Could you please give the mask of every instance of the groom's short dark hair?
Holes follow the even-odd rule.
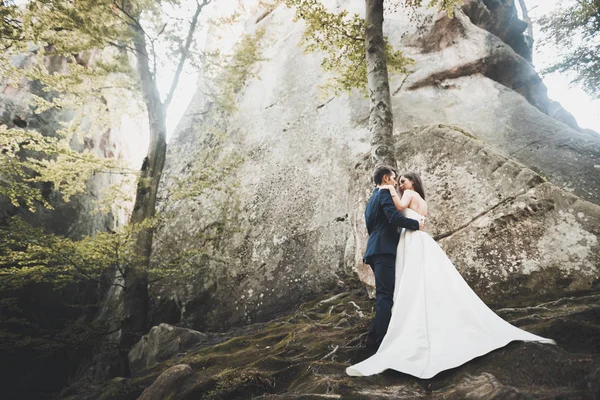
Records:
[[[393,173],[397,175],[397,173],[396,169],[388,165],[377,165],[374,170],[373,174],[373,178],[375,185],[380,185],[383,181],[383,177],[389,175]]]

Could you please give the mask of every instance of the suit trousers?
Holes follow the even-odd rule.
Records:
[[[374,342],[376,347],[378,348],[386,334],[391,317],[391,311],[393,304],[393,299],[395,283],[395,256],[390,254],[383,254],[381,255],[374,255],[370,257],[370,265],[375,275],[376,293],[376,299],[375,316],[369,333],[370,341]]]

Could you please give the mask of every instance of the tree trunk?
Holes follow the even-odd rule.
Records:
[[[528,22],[527,35],[530,36],[533,40],[533,33],[532,22],[528,14],[528,11],[525,2],[525,0],[518,0],[519,2],[520,7],[522,11],[523,19],[527,24]]]
[[[134,40],[134,44],[137,55],[137,71],[140,79],[142,94],[146,104],[149,122],[150,140],[148,151],[143,163],[137,189],[134,207],[130,222],[135,226],[155,216],[156,201],[158,188],[166,157],[166,115],[165,108],[161,102],[159,92],[150,69],[146,46],[146,39],[143,32],[136,30]],[[120,341],[122,375],[129,376],[128,353],[131,348],[148,329],[148,310],[149,306],[148,285],[148,270],[152,246],[153,228],[145,228],[137,231],[135,239],[135,256],[134,265],[125,269],[124,274],[123,316]]]
[[[390,91],[383,33],[383,0],[365,0],[366,6],[366,23],[365,46],[368,83],[367,87],[370,99],[369,130],[371,137],[371,155],[375,164],[383,163],[395,167],[396,163],[393,139],[393,120]]]
[[[123,9],[121,9],[133,23],[132,28],[134,47],[136,54],[138,74],[143,98],[145,102],[149,120],[150,140],[148,151],[143,163],[137,188],[134,207],[130,222],[134,228],[155,216],[157,193],[166,157],[166,113],[177,87],[179,78],[189,54],[200,13],[204,7],[210,4],[211,0],[196,0],[196,7],[179,60],[178,66],[165,102],[161,102],[159,91],[150,65],[145,33],[139,22],[139,12],[132,16]],[[123,318],[121,322],[120,351],[121,372],[123,376],[130,376],[128,352],[148,329],[149,296],[148,289],[148,273],[153,241],[153,227],[136,230],[134,265],[126,268],[123,272],[124,285],[123,304]]]

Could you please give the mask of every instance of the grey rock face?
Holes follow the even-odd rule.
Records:
[[[468,132],[443,126],[434,126],[407,132],[399,136],[396,144],[401,171],[419,171],[425,183],[430,212],[427,222],[430,232],[440,243],[461,273],[485,301],[495,304],[522,304],[532,300],[555,296],[563,291],[591,290],[599,277],[600,245],[598,240],[600,221],[600,207],[559,189],[528,168],[496,152],[489,146],[468,136]]]
[[[522,33],[527,29],[527,23],[519,19],[514,1],[488,0],[468,0],[464,2],[462,9],[469,17],[472,23],[496,36],[512,48],[515,52],[526,60],[531,61],[532,57],[530,43]]]
[[[590,290],[598,277],[598,224],[600,196],[600,136],[579,132],[546,96],[545,87],[529,62],[518,53],[512,2],[504,2],[502,14],[487,1],[469,2],[453,21],[431,11],[423,11],[417,25],[401,12],[387,17],[385,30],[394,46],[400,48],[417,62],[409,76],[392,76],[394,122],[401,170],[415,169],[424,175],[431,212],[427,227],[437,237],[462,273],[484,299],[499,305],[549,298],[565,291]],[[256,77],[248,80],[237,95],[236,110],[229,115],[213,112],[217,105],[205,94],[211,88],[204,80],[172,142],[162,185],[165,191],[180,185],[178,179],[189,176],[202,151],[213,149],[225,159],[233,151],[241,152],[243,163],[210,193],[162,206],[168,221],[159,229],[154,254],[157,263],[169,264],[168,253],[202,249],[206,254],[187,263],[193,278],[152,287],[155,297],[176,298],[182,305],[182,323],[198,329],[217,329],[267,319],[330,286],[354,269],[368,282],[370,272],[360,261],[366,238],[362,214],[371,189],[371,165],[363,159],[369,148],[367,125],[368,101],[357,92],[324,98],[318,88],[329,78],[321,71],[319,54],[304,54],[299,45],[304,26],[292,22],[293,12],[281,5],[259,22],[249,17],[244,26],[248,33],[259,27],[266,29],[262,50],[264,59],[255,65]],[[363,6],[346,0],[329,4],[361,13]],[[239,183],[235,193],[225,196],[217,187]],[[215,145],[215,125],[225,131],[221,147]],[[501,21],[511,21],[511,28],[500,33]]]
[[[143,336],[137,344],[133,347],[129,353],[129,362],[132,373],[136,373],[143,369],[165,360],[185,351],[206,339],[206,335],[200,332],[178,327],[174,327],[167,324],[161,324],[152,328],[149,333]]]
[[[392,85],[395,122],[397,131],[408,130],[416,126],[443,123],[460,126],[508,157],[513,158],[546,177],[561,188],[572,192],[585,199],[598,203],[600,199],[600,184],[596,168],[600,159],[600,136],[576,131],[573,118],[548,98],[545,87],[531,64],[497,36],[473,24],[468,15],[458,12],[454,21],[438,16],[430,22],[424,17],[422,30],[412,31],[408,20],[389,21],[390,40],[406,47],[407,54],[416,60],[415,69],[410,75],[396,78],[396,83]],[[482,1],[469,2],[466,9],[486,7]],[[477,17],[472,16],[478,24],[485,27]],[[431,47],[442,39],[442,45]]]

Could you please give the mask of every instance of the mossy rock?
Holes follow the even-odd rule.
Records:
[[[327,292],[320,298],[303,304],[296,312],[268,323],[245,328],[244,333],[234,336],[223,334],[219,343],[197,349],[164,362],[130,379],[113,380],[105,384],[94,398],[133,400],[166,369],[178,364],[188,364],[194,372],[172,400],[263,398],[272,399],[350,398],[354,399],[407,398],[459,399],[466,393],[480,392],[491,398],[497,393],[515,398],[574,399],[592,398],[592,388],[598,387],[595,371],[600,363],[596,340],[585,341],[573,348],[578,332],[564,328],[570,324],[596,326],[599,294],[587,294],[578,301],[571,298],[532,307],[498,310],[499,314],[516,325],[532,331],[547,331],[561,334],[558,346],[516,342],[471,361],[460,367],[443,372],[428,381],[393,371],[388,371],[372,377],[352,378],[345,374],[346,367],[371,355],[364,347],[365,334],[369,329],[374,301],[369,299],[365,289],[357,285],[346,293]],[[575,354],[560,348],[561,341]],[[585,337],[592,337],[595,333],[587,329]]]

